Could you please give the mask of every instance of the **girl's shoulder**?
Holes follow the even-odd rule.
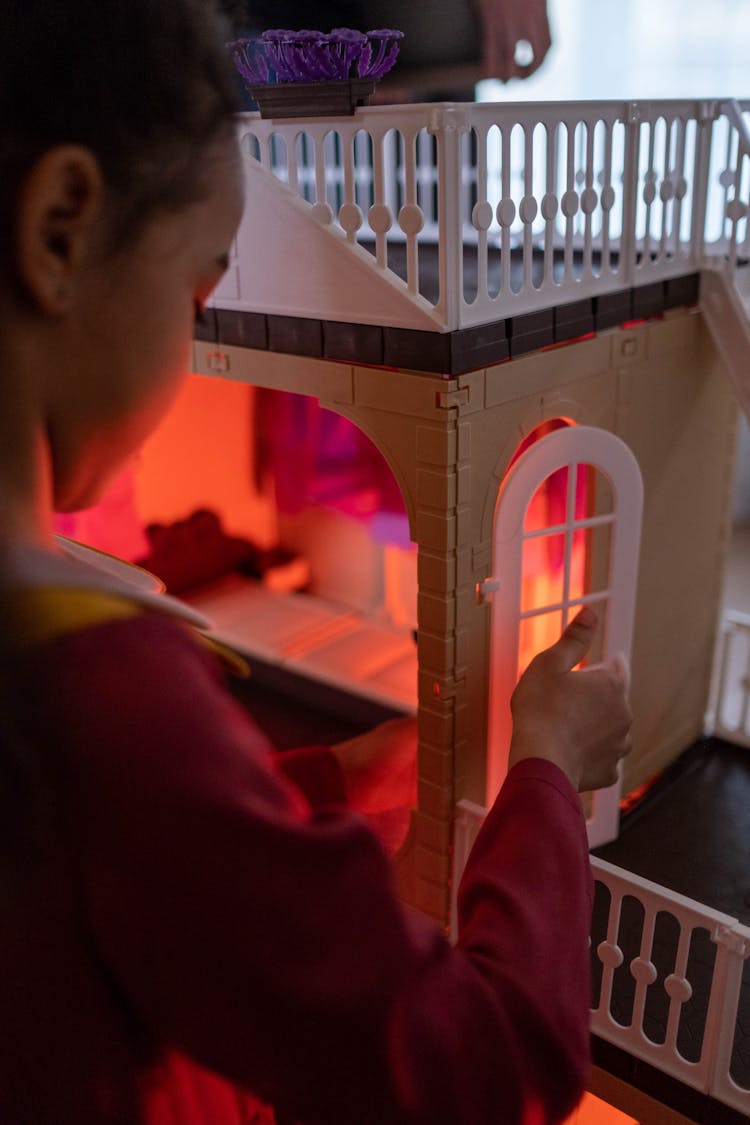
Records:
[[[59,539],[55,553],[26,545],[12,546],[8,552],[7,594],[8,615],[13,624],[17,648],[25,650],[103,626],[140,618],[145,623],[155,618],[175,624],[178,633],[213,651],[229,672],[247,676],[247,667],[241,658],[206,635],[211,626],[207,619],[185,603],[165,593],[159,579],[138,567],[68,540]]]

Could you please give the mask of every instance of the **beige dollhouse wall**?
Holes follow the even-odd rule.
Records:
[[[232,379],[317,395],[322,404],[349,417],[374,441],[388,461],[402,489],[418,554],[419,690],[419,794],[408,850],[400,865],[405,896],[423,910],[444,921],[448,914],[452,826],[456,801],[464,797],[482,804],[485,794],[489,648],[491,600],[481,597],[481,584],[492,572],[492,525],[499,485],[521,440],[543,420],[558,417],[615,432],[634,452],[643,474],[645,501],[633,652],[634,751],[624,770],[624,792],[639,786],[676,758],[703,731],[730,513],[736,410],[731,390],[699,314],[680,310],[657,320],[601,333],[588,339],[450,379],[410,372],[373,369],[244,349],[196,344],[196,369]]]
[[[731,506],[737,413],[732,393],[700,317],[694,315],[647,328],[645,356],[623,376],[618,432],[638,458],[644,478],[645,505],[633,667],[633,696],[638,704],[635,729],[636,755],[626,769],[626,791],[644,782],[702,733],[731,524]],[[649,404],[648,412],[638,409],[641,394]]]
[[[699,315],[681,312],[665,319],[600,335],[570,347],[543,352],[484,372],[486,410],[472,420],[472,474],[487,481],[484,511],[476,513],[474,550],[479,556],[490,535],[496,492],[517,445],[541,420],[558,417],[609,430],[624,440],[637,458],[644,481],[644,511],[632,665],[635,750],[624,766],[623,792],[639,787],[703,733],[725,556],[729,532],[736,409],[733,396]],[[460,795],[480,801],[484,762],[467,746]],[[467,623],[471,638],[467,646],[487,657],[487,607],[479,605]],[[486,695],[481,676],[467,681],[466,708],[471,715],[484,711]]]

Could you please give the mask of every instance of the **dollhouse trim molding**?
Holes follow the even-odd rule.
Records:
[[[451,376],[500,363],[537,349],[572,342],[597,331],[660,315],[674,308],[699,304],[700,274],[692,273],[636,287],[628,288],[481,325],[446,332],[390,327],[379,324],[360,324],[214,307],[207,308],[196,326],[195,339],[221,347],[247,347],[263,351]]]

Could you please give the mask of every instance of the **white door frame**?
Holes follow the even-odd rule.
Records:
[[[570,425],[543,436],[520,456],[502,483],[496,507],[493,536],[493,576],[484,587],[492,591],[492,608],[486,805],[490,806],[506,774],[511,728],[509,700],[517,680],[524,526],[527,507],[539,487],[554,472],[568,466],[570,483],[566,521],[554,530],[564,532],[569,560],[573,530],[609,523],[612,527],[607,588],[560,603],[563,627],[581,604],[597,605],[604,618],[603,663],[622,653],[629,662],[631,653],[643,501],[642,477],[634,455],[621,439],[605,430],[586,426]],[[611,514],[575,520],[574,501],[577,465],[591,465],[609,480],[613,501]],[[618,836],[620,784],[619,780],[613,787],[598,792],[593,799],[593,814],[587,823],[591,847]]]

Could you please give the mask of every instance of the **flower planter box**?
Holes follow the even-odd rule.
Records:
[[[359,106],[368,104],[376,85],[376,80],[372,78],[353,78],[327,81],[255,84],[248,86],[257,103],[263,119],[283,118],[338,116],[351,116]]]

